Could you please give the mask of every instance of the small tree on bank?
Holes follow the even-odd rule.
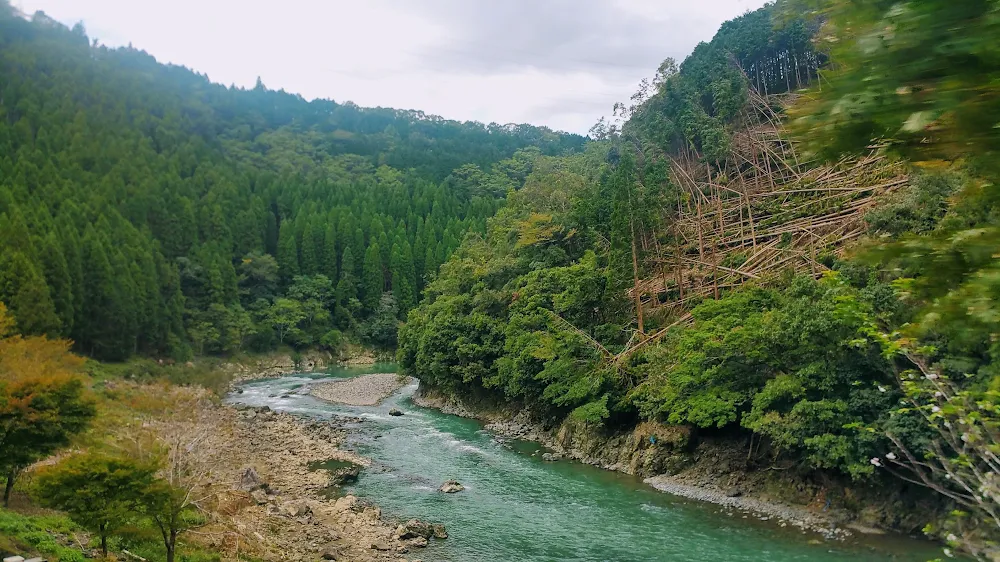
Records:
[[[103,556],[108,557],[107,538],[137,513],[140,499],[153,487],[155,469],[128,458],[116,457],[98,453],[85,453],[69,457],[56,464],[40,469],[35,480],[34,492],[42,505],[67,512],[73,520],[99,535]]]
[[[69,342],[38,337],[25,338],[11,333],[13,323],[4,305],[0,302],[0,469],[7,479],[4,494],[4,505],[7,506],[17,477],[24,468],[67,445],[72,437],[85,429],[96,413],[93,401],[86,395],[84,380],[77,372],[84,360],[69,352]]]

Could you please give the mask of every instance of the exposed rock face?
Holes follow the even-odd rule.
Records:
[[[262,489],[255,489],[250,494],[252,500],[258,505],[267,505],[272,498],[273,497],[268,495],[266,491]]]
[[[297,365],[290,354],[273,354],[262,357],[249,364],[229,364],[222,366],[234,375],[231,384],[235,385],[241,382],[258,379],[278,377],[295,372],[310,372],[323,369],[335,363],[335,358],[326,352],[318,351],[311,351],[302,355]]]
[[[283,503],[278,509],[278,513],[290,517],[299,517],[307,515],[311,513],[311,508],[305,501],[294,500]]]
[[[332,545],[325,548],[321,556],[322,560],[330,560],[334,561],[341,560],[343,555],[343,548],[337,545]]]
[[[429,542],[427,538],[423,537],[416,537],[407,541],[407,544],[414,547],[422,548],[427,546]]]
[[[465,490],[464,486],[458,482],[454,480],[449,480],[444,483],[440,486],[439,491],[446,493],[455,493]]]
[[[532,417],[528,410],[517,405],[492,403],[487,400],[463,399],[445,394],[436,389],[420,387],[413,401],[421,406],[439,409],[446,413],[479,419],[486,422],[486,429],[503,438],[514,438],[540,442],[555,451],[542,456],[544,460],[551,461],[566,457],[605,468],[645,477],[665,473],[674,473],[691,463],[691,430],[681,426],[669,426],[647,421],[628,432],[607,433],[599,428],[569,419],[556,427],[547,427]]]
[[[643,422],[628,433],[606,434],[575,420],[566,420],[555,434],[555,445],[572,457],[587,463],[643,477],[675,473],[691,462],[691,430],[682,426],[669,426],[653,422]]]

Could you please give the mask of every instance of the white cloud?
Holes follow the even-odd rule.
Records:
[[[490,122],[527,122],[583,133],[618,100],[626,100],[642,77],[652,75],[658,62],[669,55],[681,60],[698,42],[709,40],[721,22],[764,4],[764,0],[703,0],[695,3],[670,0],[617,0],[615,4],[603,1],[507,0],[504,9],[483,0],[481,9],[470,9],[478,0],[371,0],[364,2],[341,0],[282,0],[14,0],[25,13],[40,10],[69,25],[82,21],[91,37],[113,46],[132,44],[163,61],[187,66],[221,83],[250,87],[259,75],[267,86],[301,94],[307,98],[329,98],[363,105],[417,109],[454,119]]]

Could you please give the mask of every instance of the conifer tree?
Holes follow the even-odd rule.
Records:
[[[46,283],[50,289],[50,293],[55,310],[60,320],[60,330],[57,334],[68,336],[72,329],[74,318],[74,301],[72,285],[72,278],[69,271],[69,267],[54,232],[50,232],[42,242],[40,255]]]
[[[384,273],[382,267],[379,247],[376,241],[366,251],[363,267],[362,294],[362,303],[366,314],[373,314],[378,307],[381,296],[384,290]]]
[[[282,221],[279,229],[278,252],[276,257],[279,267],[279,274],[283,286],[289,286],[296,275],[300,275],[297,246],[295,240],[294,227],[291,221]]]
[[[416,303],[416,293],[413,282],[413,265],[408,244],[403,240],[393,245],[391,258],[392,262],[390,269],[392,278],[392,289],[401,315],[405,315]]]
[[[315,243],[315,239],[312,235],[311,228],[307,228],[303,233],[302,238],[300,266],[300,274],[305,275],[314,275],[319,272],[319,267],[320,263],[317,257],[321,247],[317,247]]]
[[[20,251],[1,251],[0,256],[0,301],[7,303],[16,320],[19,331],[25,334],[35,335],[48,333],[58,334],[60,330],[60,320],[50,294],[49,288],[37,266],[33,263]]]
[[[322,260],[319,270],[330,279],[338,279],[337,254],[337,247],[336,230],[333,224],[331,223],[327,226],[324,238],[323,255]]]

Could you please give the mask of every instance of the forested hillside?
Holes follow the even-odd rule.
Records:
[[[835,497],[833,482],[876,491],[912,482],[940,493],[943,517],[928,531],[971,553],[987,556],[998,533],[996,360],[998,333],[996,159],[1000,106],[995,38],[1000,36],[1000,13],[994,1],[853,3],[839,0],[788,0],[729,21],[680,65],[668,59],[630,101],[616,107],[619,123],[601,122],[586,152],[567,158],[542,158],[518,193],[489,221],[485,236],[471,235],[446,263],[401,332],[399,358],[406,372],[451,395],[522,404],[552,426],[567,418],[610,434],[646,420],[689,427],[695,435],[723,437],[742,450],[747,470],[778,471],[786,478],[819,474],[828,498]]]
[[[227,353],[243,349],[266,350],[281,344],[335,348],[347,337],[393,346],[397,321],[413,306],[422,287],[470,231],[482,231],[509,189],[521,187],[538,154],[556,155],[578,150],[584,138],[533,126],[460,123],[412,111],[361,108],[350,103],[305,99],[260,85],[251,90],[222,87],[185,68],[159,64],[149,55],[131,48],[111,49],[91,43],[80,26],[69,29],[39,13],[27,20],[4,2],[0,7],[0,299],[9,306],[21,332],[71,338],[80,352],[115,361],[136,353],[183,358],[193,353]]]

